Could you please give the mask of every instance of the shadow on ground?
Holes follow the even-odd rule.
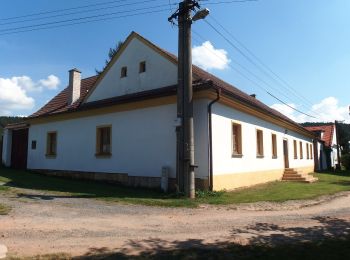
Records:
[[[112,250],[107,248],[91,248],[87,254],[74,258],[75,260],[88,259],[280,259],[350,259],[350,222],[340,219],[319,217],[313,219],[317,221],[317,224],[309,228],[287,228],[276,225],[265,223],[261,223],[241,229],[232,229],[232,241],[238,241],[238,236],[247,235],[248,245],[243,245],[233,242],[221,242],[207,243],[200,239],[193,239],[182,241],[176,241],[170,242],[159,239],[150,239],[139,241],[130,241],[121,249]],[[131,255],[137,251],[138,255]]]
[[[34,200],[47,200],[47,201],[56,199],[75,198],[93,198],[93,196],[85,195],[79,195],[75,196],[71,195],[56,195],[48,194],[50,195],[44,194],[32,194],[22,193],[18,193],[17,196],[18,198],[22,198]]]
[[[60,192],[71,193],[62,196],[54,194],[52,196],[40,195],[34,195],[35,199],[39,199],[48,200],[61,197],[70,198],[136,198],[134,199],[143,198],[153,198],[172,199],[174,195],[166,195],[157,190],[125,187],[120,185],[114,184],[102,183],[93,181],[69,179],[51,176],[46,176],[39,174],[25,171],[21,171],[0,167],[1,173],[1,177],[8,178],[8,181],[5,181],[4,187],[20,188],[34,190],[39,190],[47,192]],[[33,198],[31,194],[25,194],[23,193],[19,195],[23,197]]]

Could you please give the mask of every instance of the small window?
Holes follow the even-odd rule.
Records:
[[[309,151],[309,145],[310,144],[306,143],[306,150],[307,156],[306,154],[308,160],[309,158],[310,160]]]
[[[272,134],[272,158],[277,158],[277,139],[276,134]]]
[[[301,140],[299,143],[300,149],[300,159],[303,159],[303,148]]]
[[[57,152],[57,132],[48,132],[47,135],[47,144],[46,155],[49,156],[56,156]]]
[[[36,150],[37,142],[36,140],[32,140],[31,144],[31,148],[32,150]]]
[[[139,73],[143,73],[146,72],[146,63],[147,62],[143,61],[139,63]]]
[[[294,159],[298,159],[297,152],[297,141],[295,140],[293,140],[294,152]]]
[[[261,130],[257,130],[256,132],[257,140],[256,138],[257,142],[257,157],[262,157],[264,156],[263,141],[263,131]]]
[[[127,77],[127,67],[125,66],[126,67],[122,67],[121,70],[121,78]]]
[[[242,125],[233,123],[232,126],[232,154],[233,156],[238,155],[242,155],[242,139],[241,130],[241,126]]]
[[[111,155],[111,126],[102,126],[104,127],[99,127],[97,128],[96,137],[96,155],[100,156],[107,155]]]
[[[310,158],[313,159],[313,146],[314,145],[310,144]]]

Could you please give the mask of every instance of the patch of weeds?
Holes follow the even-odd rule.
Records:
[[[2,204],[0,204],[0,215],[6,215],[10,212],[11,208],[9,206]]]
[[[226,191],[226,190],[215,191],[211,191],[205,190],[206,191],[201,190],[197,190],[196,193],[196,197],[199,198],[216,197],[220,197],[227,192]]]

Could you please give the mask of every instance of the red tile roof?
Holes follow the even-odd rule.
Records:
[[[37,112],[29,117],[34,117],[45,116],[65,112],[72,112],[77,110],[95,107],[95,105],[99,106],[115,104],[119,102],[134,101],[138,98],[151,98],[161,94],[163,95],[176,94],[176,86],[164,86],[164,88],[137,93],[109,99],[101,101],[91,102],[93,104],[86,103],[82,104],[82,102],[86,96],[89,90],[94,90],[94,85],[99,76],[94,76],[82,80],[82,85],[81,98],[73,104],[69,106],[67,103],[68,87],[56,96]],[[227,83],[213,75],[194,65],[193,66],[193,77],[194,83],[201,83],[194,86],[194,91],[205,88],[221,89],[224,94],[232,98],[250,106],[268,115],[272,115],[296,126],[300,129],[306,130],[302,126],[290,119],[284,115],[261,102],[257,99],[243,92],[232,85]],[[128,39],[134,35],[140,38],[161,54],[174,63],[177,64],[178,61],[176,56],[160,48],[138,34],[133,32],[128,38]]]
[[[334,123],[329,125],[325,125],[313,126],[304,127],[308,130],[316,133],[319,132],[323,132],[323,136],[322,136],[321,140],[324,141],[326,146],[331,147],[333,138],[335,127]]]
[[[78,108],[90,89],[92,88],[98,77],[99,76],[93,76],[88,78],[82,79],[81,84],[81,90],[80,97],[77,101],[70,105],[68,105],[68,87],[67,87],[41,108],[38,111],[28,117],[34,117],[50,115],[68,111],[70,111],[74,110]]]

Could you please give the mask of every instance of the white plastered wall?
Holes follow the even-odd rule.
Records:
[[[306,159],[306,144],[312,144],[312,139],[301,135],[292,131],[266,121],[256,117],[242,112],[221,104],[216,103],[213,107],[212,126],[213,124],[213,169],[214,175],[236,174],[241,173],[263,172],[278,169],[284,170],[283,141],[284,139],[288,140],[289,160],[289,168],[302,168],[313,167],[315,161],[311,159]],[[242,130],[242,157],[232,157],[232,122],[241,124]],[[264,158],[257,158],[256,149],[256,130],[259,129],[263,131],[264,147]],[[272,159],[272,134],[276,134],[277,138],[277,159]],[[293,139],[298,141],[298,159],[294,159]],[[299,149],[299,141],[303,142],[303,151],[304,157],[300,160]]]
[[[37,147],[34,151],[29,147],[28,156],[28,169],[64,170],[90,172],[126,173],[132,176],[161,177],[161,166],[168,166],[170,170],[170,177],[176,178],[176,134],[175,130],[176,104],[160,106],[87,117],[49,123],[32,125],[29,130],[29,142],[37,140]],[[196,178],[207,178],[207,151],[206,112],[202,108],[206,103],[202,101],[197,101],[194,106],[195,120],[195,131],[200,133],[195,137],[196,147],[196,162],[199,167],[196,171]],[[96,126],[112,125],[112,156],[108,158],[96,158]],[[57,131],[57,158],[49,158],[45,157],[46,147],[46,134],[51,131]]]
[[[168,60],[151,48],[136,38],[133,38],[129,44],[96,87],[87,100],[87,102],[95,101],[118,96],[164,87],[177,84],[177,66]],[[142,73],[139,73],[139,62],[146,61],[146,72]],[[125,66],[127,67],[127,77],[121,78],[121,68]]]
[[[11,156],[12,138],[12,131],[8,129],[4,129],[3,142],[3,149],[2,158],[2,162],[5,166],[10,167],[11,165]]]
[[[337,142],[337,129],[335,124],[334,126],[334,131],[331,144],[332,151],[331,154],[331,166],[334,167],[338,164],[338,159]],[[339,154],[341,157],[340,152],[340,148],[339,150]]]

